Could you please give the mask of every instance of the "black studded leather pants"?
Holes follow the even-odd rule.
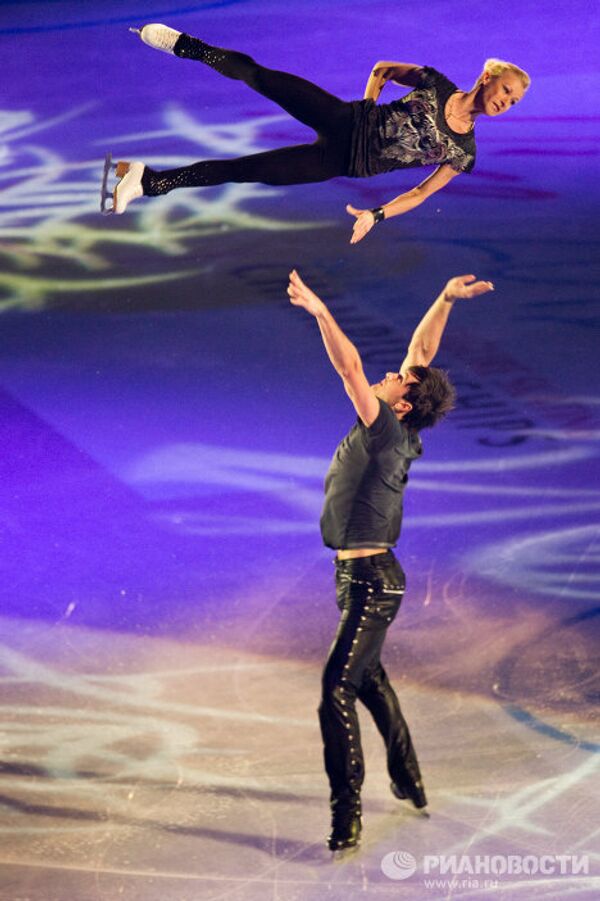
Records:
[[[356,705],[357,698],[365,705],[373,717],[386,746],[388,771],[392,780],[399,786],[420,780],[420,771],[408,727],[400,708],[398,700],[379,659],[387,630],[397,614],[405,588],[405,576],[392,551],[380,554],[349,560],[335,560],[337,601],[342,616],[323,672],[319,715],[324,746],[325,768],[330,782],[332,807],[360,810],[360,792],[364,777],[364,764]]]

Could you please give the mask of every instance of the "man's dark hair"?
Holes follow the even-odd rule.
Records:
[[[432,427],[450,411],[454,408],[456,397],[456,392],[445,371],[438,368],[421,366],[411,366],[410,371],[420,380],[416,383],[411,383],[406,398],[411,404],[413,408],[401,419],[408,427],[418,430]]]

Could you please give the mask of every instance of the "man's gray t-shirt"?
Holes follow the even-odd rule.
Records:
[[[324,544],[334,549],[348,549],[366,547],[391,548],[397,543],[401,528],[404,490],[408,479],[408,471],[412,461],[422,454],[422,446],[418,433],[399,421],[389,406],[380,400],[380,413],[369,428],[359,419],[337,447],[325,479],[325,502],[321,519],[321,530]]]

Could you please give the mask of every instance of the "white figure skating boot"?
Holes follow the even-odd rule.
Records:
[[[142,181],[145,165],[141,162],[120,161],[115,165],[112,160],[111,153],[106,153],[101,189],[100,209],[103,214],[120,214],[124,213],[129,203],[143,195]],[[114,171],[119,180],[115,188],[111,191],[108,187],[109,174]],[[107,204],[112,199],[112,206]]]
[[[128,29],[132,32],[139,34],[142,41],[152,48],[168,53],[173,54],[173,49],[181,33],[165,25],[158,23],[152,23],[143,26],[141,29],[133,28]]]
[[[119,180],[113,192],[113,212],[117,214],[124,213],[129,203],[143,195],[143,191],[141,182],[145,166],[142,162],[137,161],[135,162],[119,161],[116,166],[116,175]]]

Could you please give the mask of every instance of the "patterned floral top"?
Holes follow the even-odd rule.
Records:
[[[475,164],[476,147],[473,129],[464,134],[453,131],[446,122],[444,111],[447,100],[459,88],[436,69],[425,67],[420,70],[419,85],[403,98],[388,104],[377,105],[372,99],[353,102],[354,125],[348,173],[349,177],[367,177],[401,168],[448,164],[457,172],[470,172]]]

